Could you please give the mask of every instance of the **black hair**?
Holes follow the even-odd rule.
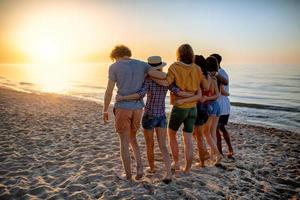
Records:
[[[209,72],[213,72],[214,71],[218,72],[219,66],[217,58],[213,57],[214,56],[209,56],[206,60],[207,65],[207,69]],[[217,84],[220,91],[220,89],[221,83],[217,77]]]
[[[205,76],[206,78],[208,74],[206,66],[206,58],[205,60],[204,56],[200,55],[195,55],[194,59],[194,63],[200,67],[202,71]]]
[[[222,57],[218,54],[214,53],[216,54],[213,54],[209,55],[217,59],[219,65],[221,63],[222,59]]]
[[[208,72],[217,71],[218,71],[218,62],[216,58],[212,56],[209,56],[206,60],[206,64],[207,70]]]

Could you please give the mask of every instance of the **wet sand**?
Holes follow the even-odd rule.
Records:
[[[117,135],[114,131],[113,120],[105,126],[101,120],[101,105],[88,101],[69,99],[58,95],[44,94],[28,94],[0,88],[0,199],[300,199],[300,133],[296,133],[274,129],[238,124],[228,124],[228,129],[231,134],[232,142],[235,152],[235,160],[223,159],[222,162],[226,169],[217,168],[209,165],[205,168],[199,168],[195,166],[198,156],[194,147],[194,160],[191,174],[187,176],[177,172],[172,183],[168,185],[161,182],[163,175],[163,163],[156,143],[155,158],[158,171],[154,174],[145,173],[141,181],[124,181],[117,175],[123,172],[119,156],[119,144]],[[147,167],[145,144],[141,131],[138,138],[142,153],[144,166]],[[183,146],[180,138],[180,158],[183,163]],[[135,163],[132,159],[133,169],[135,169]],[[226,154],[226,145],[222,144]]]

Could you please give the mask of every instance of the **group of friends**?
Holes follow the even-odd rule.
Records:
[[[230,112],[229,89],[229,80],[228,75],[220,65],[222,58],[219,54],[213,54],[206,58],[201,55],[195,55],[192,47],[188,44],[183,44],[178,48],[176,53],[177,61],[170,65],[167,74],[161,70],[166,64],[160,56],[149,56],[148,62],[132,59],[131,49],[123,45],[116,46],[111,52],[110,57],[114,62],[109,68],[108,83],[105,94],[103,110],[103,121],[108,123],[109,115],[108,109],[112,98],[115,84],[117,88],[117,93],[113,111],[115,118],[115,128],[120,140],[120,153],[126,179],[132,179],[130,152],[130,146],[136,162],[136,174],[135,179],[141,179],[143,175],[143,168],[140,149],[136,137],[137,132],[141,123],[143,128],[149,166],[147,170],[153,173],[156,169],[154,161],[154,130],[165,166],[166,174],[162,181],[167,184],[172,181],[172,171],[180,170],[188,174],[191,168],[193,159],[193,137],[197,142],[200,162],[196,164],[201,167],[205,167],[205,161],[209,159],[217,167],[222,167],[221,160],[223,156],[221,134],[228,145],[227,157],[233,159],[233,150],[228,132],[226,128]],[[176,134],[182,125],[185,165],[181,170],[179,162],[179,147]],[[168,123],[165,110],[165,100],[168,90],[170,91],[170,103],[173,104]],[[172,164],[166,142],[167,136],[173,159]],[[147,93],[146,106],[143,99]],[[208,152],[204,138],[209,148]]]

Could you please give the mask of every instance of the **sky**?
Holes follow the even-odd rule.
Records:
[[[300,1],[294,0],[260,0],[246,1],[242,0],[214,1],[181,1],[177,0],[169,1],[165,0],[157,1],[131,1],[127,0],[119,1],[94,1],[84,0],[80,1],[54,0],[35,1],[29,0],[0,0],[0,63],[65,62],[109,62],[109,53],[116,44],[124,44],[132,50],[133,57],[145,60],[149,55],[160,55],[165,60],[171,61],[176,59],[176,50],[182,43],[189,43],[193,48],[196,54],[207,56],[213,53],[220,53],[226,63],[241,64],[300,64]]]

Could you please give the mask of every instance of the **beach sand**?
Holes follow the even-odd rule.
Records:
[[[177,172],[172,183],[168,185],[161,182],[164,173],[162,160],[156,143],[155,158],[158,171],[154,174],[146,174],[141,181],[124,181],[117,176],[123,172],[119,156],[119,144],[117,135],[114,131],[113,115],[110,114],[110,124],[104,125],[101,121],[101,105],[93,102],[72,99],[52,94],[30,94],[13,91],[1,88],[0,93],[0,199],[160,199],[300,199],[300,134],[291,132],[239,124],[229,124],[228,129],[231,134],[232,142],[235,152],[235,160],[223,159],[225,170],[211,166],[204,168],[199,168],[195,166],[198,156],[194,147],[194,160],[191,174],[187,176]],[[139,131],[138,140],[141,148],[144,166],[147,167],[145,144],[141,130]],[[179,132],[180,144],[180,159],[183,164],[183,148],[181,140],[181,135]],[[135,174],[135,163],[132,159],[133,167],[133,174]],[[223,147],[226,154],[225,143]]]

